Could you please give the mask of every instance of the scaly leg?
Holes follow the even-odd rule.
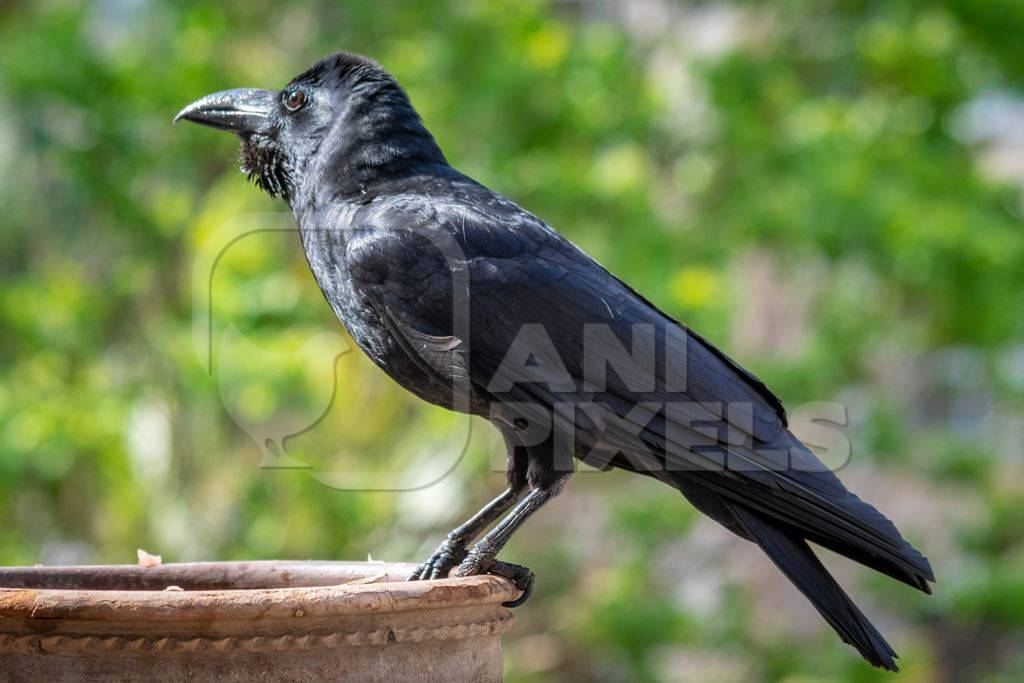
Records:
[[[521,592],[520,598],[503,604],[507,607],[515,607],[526,601],[532,592],[535,575],[528,568],[497,560],[496,556],[512,536],[530,516],[561,491],[568,479],[568,474],[545,483],[543,487],[532,488],[525,498],[513,508],[511,512],[477,543],[453,572],[454,576],[468,576],[488,573],[502,576],[512,581]]]
[[[524,448],[514,444],[507,436],[508,463],[506,476],[508,483],[508,488],[467,521],[449,533],[445,539],[435,550],[432,555],[409,576],[407,580],[423,580],[445,578],[451,569],[460,563],[467,555],[469,543],[479,536],[482,532],[517,502],[526,487],[527,456]]]
[[[407,580],[423,580],[445,578],[450,570],[465,558],[468,544],[501,515],[513,506],[522,492],[510,487],[489,503],[470,519],[449,533],[429,558],[412,573]]]

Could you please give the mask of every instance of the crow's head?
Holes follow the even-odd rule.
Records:
[[[315,202],[324,197],[367,195],[379,181],[412,175],[427,166],[447,163],[400,86],[384,68],[368,58],[340,52],[322,60],[280,90],[238,89],[218,92],[202,98],[185,107],[173,120],[187,120],[238,134],[242,141],[242,169],[257,185],[272,195],[281,194],[290,204]]]

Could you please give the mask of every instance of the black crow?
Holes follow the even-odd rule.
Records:
[[[492,573],[512,579],[523,592],[513,606],[527,599],[534,581],[530,570],[497,560],[495,556],[527,518],[564,488],[576,458],[603,468],[619,468],[653,477],[679,490],[694,506],[739,536],[757,544],[841,636],[872,664],[896,671],[895,653],[822,565],[807,543],[816,543],[928,593],[934,578],[929,562],[905,540],[886,517],[852,493],[788,430],[786,413],[779,399],[757,378],[696,333],[667,315],[535,216],[451,167],[401,88],[383,67],[362,56],[340,53],[322,60],[279,91],[244,89],[215,93],[186,106],[176,117],[236,133],[242,140],[242,169],[265,191],[283,197],[293,211],[310,268],[331,307],[366,354],[400,385],[429,402],[489,419],[507,444],[507,490],[449,535],[409,579]],[[470,546],[496,520],[495,527]]]

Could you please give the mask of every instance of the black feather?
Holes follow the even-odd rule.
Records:
[[[726,504],[738,525],[769,557],[810,602],[846,643],[852,645],[871,665],[895,672],[899,670],[894,660],[899,657],[868,619],[850,599],[802,539],[773,525],[757,514],[738,505]]]

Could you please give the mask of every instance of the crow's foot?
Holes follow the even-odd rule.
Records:
[[[464,544],[456,542],[447,537],[435,550],[433,554],[412,573],[407,579],[409,581],[438,579],[447,577],[450,570],[461,562],[467,555],[467,550]]]
[[[452,571],[452,576],[471,576],[483,574],[490,574],[503,577],[511,581],[522,594],[516,599],[501,604],[508,608],[516,607],[524,603],[532,594],[535,578],[533,572],[526,567],[498,560],[492,555],[475,549],[470,551],[461,564]]]

